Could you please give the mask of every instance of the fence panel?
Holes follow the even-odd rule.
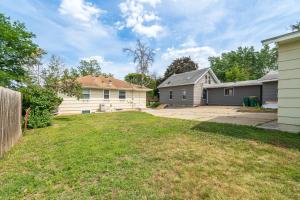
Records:
[[[12,90],[1,87],[0,88],[0,157],[12,147],[22,135],[21,124],[21,95],[19,92],[13,91]]]

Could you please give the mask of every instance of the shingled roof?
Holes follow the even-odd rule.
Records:
[[[80,77],[76,80],[81,84],[83,88],[89,88],[108,89],[114,89],[131,90],[146,91],[150,91],[151,89],[137,85],[129,83],[125,81],[119,80],[112,77],[96,76],[98,77],[91,76],[90,75],[86,76]]]
[[[158,88],[170,87],[175,86],[186,85],[190,85],[195,84],[198,79],[199,79],[206,73],[211,69],[209,68],[203,68],[205,69],[201,69],[188,72],[177,74],[175,74],[171,76],[158,86]]]
[[[278,71],[270,71],[270,72],[266,74],[266,75],[259,79],[258,80],[262,82],[278,81],[279,77],[279,75]]]

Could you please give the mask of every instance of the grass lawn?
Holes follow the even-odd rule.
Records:
[[[53,126],[28,132],[6,156],[0,160],[0,199],[139,199],[276,199],[300,199],[300,135],[267,131],[245,126],[211,123],[202,123],[194,121],[162,118],[139,112],[116,113],[64,116],[55,118]]]

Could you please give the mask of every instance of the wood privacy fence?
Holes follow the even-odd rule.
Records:
[[[12,90],[1,87],[0,88],[0,157],[12,147],[22,135],[21,124],[21,95],[19,92],[13,91]]]

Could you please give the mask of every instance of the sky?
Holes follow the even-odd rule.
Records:
[[[0,12],[14,20],[18,20],[25,23],[27,29],[36,35],[35,42],[42,48],[48,52],[44,59],[45,64],[52,54],[60,56],[68,67],[76,67],[81,59],[95,59],[99,61],[104,73],[112,73],[115,77],[123,79],[125,75],[136,71],[136,67],[131,58],[122,51],[123,48],[134,48],[137,38],[146,43],[155,50],[155,61],[150,68],[150,72],[162,75],[167,67],[176,57],[189,56],[199,64],[199,68],[209,67],[208,56],[218,56],[225,52],[233,50],[240,46],[253,46],[257,49],[261,48],[261,40],[289,32],[289,26],[300,20],[300,5],[299,0],[189,0],[53,0],[0,0]]]

